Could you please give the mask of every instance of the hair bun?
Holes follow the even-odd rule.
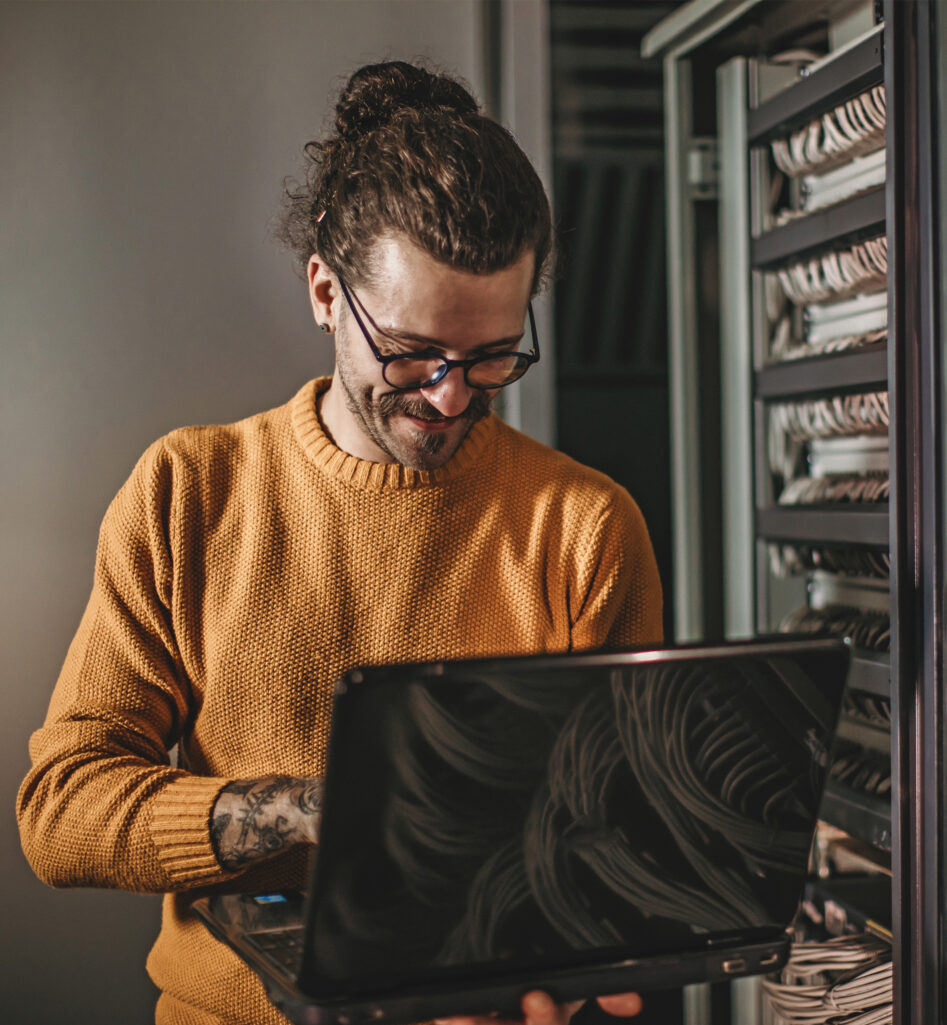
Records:
[[[341,138],[351,139],[365,134],[387,123],[401,110],[409,109],[417,111],[446,110],[461,113],[475,113],[480,109],[472,95],[454,80],[444,75],[434,74],[414,65],[400,61],[391,61],[362,67],[351,76],[336,105],[336,129]]]

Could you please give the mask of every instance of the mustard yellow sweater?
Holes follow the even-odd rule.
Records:
[[[315,397],[330,381],[322,379],[306,384],[288,404],[233,425],[181,429],[151,445],[111,505],[101,529],[92,595],[57,682],[45,724],[31,739],[32,770],[20,789],[18,811],[23,847],[37,875],[53,886],[102,886],[165,894],[162,929],[147,964],[160,991],[158,1023],[285,1023],[253,975],[188,913],[189,902],[210,890],[238,891],[303,884],[308,852],[301,847],[237,876],[223,872],[210,845],[209,816],[218,792],[229,780],[277,773],[308,777],[323,773],[333,683],[354,665],[626,646],[661,640],[661,590],[645,524],[632,498],[609,479],[516,432],[493,415],[478,423],[448,465],[432,473],[361,461],[336,448],[320,426]],[[167,752],[179,744],[179,768],[171,768]]]

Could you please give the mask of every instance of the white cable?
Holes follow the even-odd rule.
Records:
[[[876,938],[868,936],[837,937],[821,943],[795,943],[779,980],[763,979],[764,998],[773,1012],[776,1025],[820,1025],[831,1022],[835,1025],[885,1025],[892,1017],[892,967],[889,948]]]
[[[880,237],[856,244],[840,252],[828,252],[820,256],[779,269],[776,274],[785,296],[797,306],[855,295],[883,291],[887,283],[887,238]]]
[[[780,171],[792,178],[824,170],[863,154],[882,148],[885,143],[886,112],[884,86],[876,87],[826,112],[786,138],[773,140],[771,144],[773,159]]]

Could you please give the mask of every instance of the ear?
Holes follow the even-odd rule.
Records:
[[[315,322],[330,332],[335,333],[336,321],[334,313],[339,291],[336,278],[317,254],[313,254],[310,258],[307,267],[308,288],[311,305]]]

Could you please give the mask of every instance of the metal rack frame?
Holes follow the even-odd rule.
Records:
[[[697,257],[686,182],[692,97],[687,92],[702,67],[701,89],[709,87],[708,53],[720,54],[716,88],[729,89],[720,122],[721,164],[743,183],[760,169],[760,158],[751,151],[746,168],[724,151],[724,139],[757,146],[883,80],[887,92],[886,186],[749,239],[745,187],[737,231],[721,225],[721,289],[730,289],[722,314],[732,350],[724,354],[723,396],[737,399],[723,425],[741,466],[723,467],[728,480],[746,480],[745,460],[750,459],[757,498],[754,530],[746,530],[746,511],[736,503],[726,523],[732,544],[752,554],[722,586],[730,633],[746,631],[750,608],[765,605],[764,574],[747,584],[747,564],[762,565],[770,536],[886,546],[890,554],[891,653],[855,652],[850,685],[892,701],[892,807],[831,787],[829,809],[838,822],[891,851],[896,1025],[929,1025],[947,1019],[947,780],[944,744],[944,552],[947,545],[947,467],[945,335],[941,312],[947,302],[947,276],[942,254],[947,246],[947,162],[939,158],[938,136],[947,126],[947,6],[933,0],[882,0],[883,28],[788,89],[739,116],[730,110],[741,60],[759,52],[768,17],[785,5],[754,0],[693,0],[673,13],[644,42],[645,55],[662,54],[673,94],[666,97],[671,148],[668,152],[671,276],[690,282]],[[875,390],[888,386],[891,499],[888,510],[792,509],[793,526],[767,492],[764,424],[766,403],[798,397]],[[888,245],[888,346],[766,367],[757,346],[762,273],[777,262],[845,240],[885,233]],[[678,451],[687,455],[675,468],[677,487],[688,500],[677,508],[678,534],[685,538],[701,511],[700,437],[695,435],[693,411],[682,406],[693,399],[700,341],[694,331],[693,293],[679,288],[671,298],[673,371],[692,385],[678,394],[684,432],[674,423]],[[707,574],[699,544],[675,550],[676,574]],[[683,622],[700,626],[704,588],[691,591]],[[720,181],[721,213],[739,208],[739,187]],[[735,1004],[733,1022],[756,1022],[749,1004]],[[761,614],[748,628],[764,629],[768,617]],[[783,21],[799,18],[801,7],[791,6]],[[759,210],[752,208],[752,223],[760,228]]]
[[[790,257],[806,258],[810,253],[846,242],[855,242],[883,234],[885,227],[885,189],[877,189],[777,227],[753,240],[751,246],[753,267],[763,269],[776,265]]]
[[[882,82],[884,78],[883,47],[883,32],[880,27],[869,37],[853,45],[845,52],[834,56],[831,62],[809,74],[792,89],[778,95],[748,112],[747,123],[748,143],[753,146],[760,146],[807,122],[823,111],[839,104]]]
[[[884,851],[892,851],[892,801],[865,794],[830,780],[823,797],[822,812],[831,822],[852,836]]]
[[[827,355],[789,361],[765,367],[755,373],[754,392],[761,399],[789,399],[802,396],[815,397],[825,394],[840,394],[872,390],[881,390],[887,387],[888,373],[887,345],[881,344],[850,353]]]
[[[872,694],[879,697],[891,698],[891,669],[890,654],[856,649],[853,653],[848,685],[852,689]]]
[[[858,507],[845,504],[783,507],[774,504],[771,475],[765,455],[769,404],[780,400],[817,399],[823,396],[886,390],[888,383],[888,355],[886,343],[860,350],[769,364],[764,323],[757,318],[756,329],[753,416],[755,445],[756,629],[769,630],[774,619],[770,604],[772,589],[765,551],[772,541],[833,547],[854,545],[889,548],[890,526],[887,505]],[[822,63],[818,69],[747,112],[747,141],[754,169],[751,182],[757,227],[766,220],[760,196],[765,187],[763,150],[773,138],[810,122],[821,113],[883,80],[883,28],[879,27],[871,35]],[[881,187],[759,233],[750,241],[754,301],[761,308],[764,272],[809,258],[823,251],[886,233],[886,190]]]
[[[863,507],[827,504],[822,506],[769,507],[757,509],[757,535],[768,540],[806,544],[839,545],[864,545],[887,548],[889,541],[889,511]]]
[[[770,402],[889,389],[891,345],[886,343],[867,349],[761,366],[764,344],[757,345],[757,368],[753,379],[756,442],[757,627],[766,630],[773,619],[769,604],[771,587],[765,556],[767,545],[777,542],[834,547],[867,546],[891,550],[892,528],[888,505],[856,507],[847,505],[773,506],[769,468],[765,459],[767,410]],[[879,28],[869,37],[747,114],[749,145],[759,150],[777,136],[811,120],[818,111],[827,109],[881,81],[885,71],[882,56],[885,28]],[[761,234],[751,242],[752,261],[760,295],[762,272],[803,259],[822,251],[888,233],[889,195],[884,187],[799,218]],[[828,821],[869,844],[891,851],[893,831],[892,801],[854,791],[838,781],[829,780],[821,812]],[[891,663],[860,652],[852,670],[852,686],[891,698]],[[758,170],[753,186],[760,188],[764,178]],[[889,461],[893,449],[889,430]]]
[[[898,799],[893,803],[894,943],[895,1025],[924,1025],[945,1020],[945,865],[943,580],[945,449],[943,433],[944,384],[941,276],[944,241],[937,182],[938,97],[944,84],[944,65],[936,57],[945,31],[943,6],[926,0],[884,0],[889,169],[888,178],[889,314],[889,398],[893,428],[890,439],[892,592],[892,771]]]

